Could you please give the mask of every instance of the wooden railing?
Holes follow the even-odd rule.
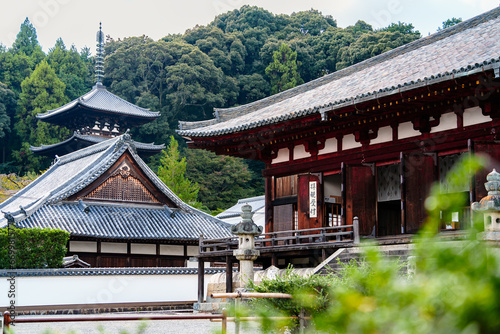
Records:
[[[352,225],[347,225],[319,228],[297,230],[272,232],[259,235],[255,241],[255,248],[263,251],[278,248],[284,249],[296,246],[318,245],[324,243],[332,244],[335,243],[359,243],[359,231],[357,218],[355,218]],[[238,248],[238,239],[236,236],[228,238],[212,239],[205,239],[201,236],[199,242],[199,250],[200,254],[217,253],[221,253],[233,250]]]
[[[16,317],[14,320],[9,311],[5,311],[3,317],[3,333],[5,334],[9,333],[10,326],[17,323],[44,323],[51,322],[49,323],[62,322],[99,322],[120,321],[143,320],[208,320],[212,321],[217,320],[222,321],[222,334],[227,334],[227,313],[223,311],[223,314],[202,314],[182,315],[178,314],[174,315],[146,315],[144,314],[120,316],[95,316],[89,315],[78,317],[71,316],[69,317],[38,317],[20,318]]]

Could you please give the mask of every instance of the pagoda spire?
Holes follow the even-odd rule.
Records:
[[[102,85],[102,81],[104,76],[104,59],[103,61],[104,55],[104,34],[102,31],[102,24],[100,21],[99,31],[97,32],[96,39],[97,45],[96,43],[97,48],[96,59],[95,72],[96,84],[98,85]]]

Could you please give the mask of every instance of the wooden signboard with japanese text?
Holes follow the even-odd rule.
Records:
[[[301,229],[320,228],[322,225],[322,188],[321,179],[319,174],[304,174],[298,176],[298,189],[299,193],[298,198],[298,228]]]

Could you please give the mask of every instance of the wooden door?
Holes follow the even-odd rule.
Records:
[[[424,223],[427,216],[424,204],[433,182],[437,181],[438,172],[437,165],[437,155],[433,153],[419,153],[403,154],[401,163],[402,169],[402,186],[403,194],[402,196],[404,212],[404,233],[416,233]]]
[[[342,171],[345,175],[342,187],[344,193],[345,201],[343,204],[343,213],[345,213],[345,223],[348,225],[352,224],[353,218],[357,216],[359,220],[360,235],[371,235],[375,233],[376,219],[376,210],[377,200],[376,185],[374,169],[374,165],[349,165],[343,166]]]

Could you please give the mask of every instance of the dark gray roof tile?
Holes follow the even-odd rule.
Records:
[[[54,116],[60,114],[65,113],[75,108],[80,105],[92,109],[110,112],[120,115],[124,115],[142,118],[142,117],[149,118],[156,118],[159,116],[159,112],[153,112],[148,109],[137,106],[111,93],[102,85],[95,85],[93,89],[84,95],[58,108],[37,115],[37,119],[46,120]]]

